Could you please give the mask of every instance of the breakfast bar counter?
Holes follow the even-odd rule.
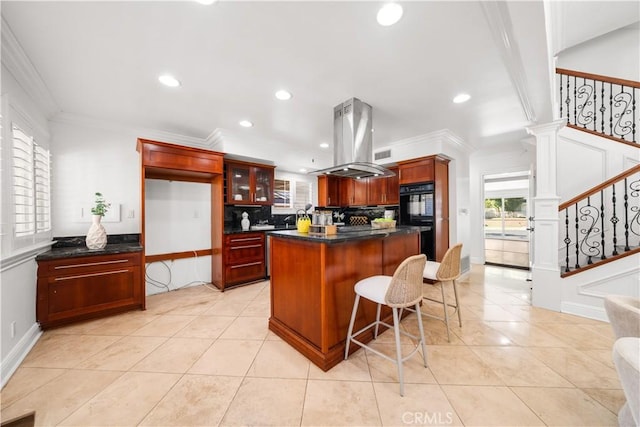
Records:
[[[420,253],[420,235],[418,227],[400,227],[391,229],[370,230],[362,229],[331,235],[311,235],[293,230],[270,232],[271,242],[270,250],[271,268],[271,314],[268,328],[299,351],[320,368],[326,371],[340,362],[344,356],[345,340],[355,295],[354,286],[357,281],[373,275],[392,275],[397,267],[406,257]],[[376,305],[364,300],[360,305],[355,328],[363,327],[375,319]],[[374,337],[371,330],[359,338],[366,343]],[[391,323],[391,310],[382,310],[382,318]]]

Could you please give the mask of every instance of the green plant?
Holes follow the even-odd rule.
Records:
[[[107,212],[111,205],[111,204],[106,201],[101,193],[97,192],[95,194],[95,206],[91,208],[91,214],[96,215],[104,216]]]

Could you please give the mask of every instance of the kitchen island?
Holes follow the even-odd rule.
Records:
[[[406,257],[420,253],[420,227],[399,227],[392,229],[371,230],[339,233],[332,235],[311,235],[294,230],[270,232],[271,242],[270,252],[271,266],[271,315],[268,328],[275,333],[326,372],[344,358],[345,339],[355,296],[354,286],[357,281],[373,275],[392,275],[397,267]],[[363,299],[358,313],[355,328],[361,328],[375,319],[376,305]],[[371,330],[364,333],[359,339],[366,343],[374,337]],[[391,323],[391,310],[382,310],[382,318]],[[354,351],[360,347],[352,346]]]

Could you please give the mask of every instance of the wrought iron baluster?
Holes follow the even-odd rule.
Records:
[[[576,203],[575,206],[575,226],[576,242],[575,246],[576,256],[576,261],[575,268],[578,269],[580,268],[579,259],[579,224],[578,207],[578,203]]]
[[[625,251],[629,251],[630,250],[629,241],[629,232],[628,209],[628,185],[627,178],[625,178],[624,181],[624,187],[625,191],[624,195],[625,221]]]
[[[573,92],[574,108],[574,119],[573,124],[577,124],[577,83],[575,75],[573,80],[574,88]]]
[[[563,96],[563,83],[562,78],[563,80],[563,74],[559,74],[559,79],[560,81],[558,87],[559,85],[560,97],[559,96],[560,103],[559,101],[560,112],[559,117],[562,118],[563,116],[563,105],[564,101]]]
[[[636,137],[636,113],[635,115],[636,110],[636,106],[635,99],[636,89],[632,87],[632,142],[636,143],[637,142]]]
[[[613,237],[612,241],[613,243],[613,247],[612,256],[618,255],[617,246],[617,224],[619,220],[616,213],[616,195],[615,182],[612,186],[612,198],[613,214],[610,220],[613,226]]]
[[[567,81],[566,79],[567,85],[566,83],[567,92],[566,96],[567,116],[567,123],[571,123],[570,118],[570,76],[567,76]]]
[[[609,83],[609,110],[610,116],[609,120],[610,128],[609,135],[613,137],[613,88],[611,83]]]
[[[601,255],[600,259],[603,260],[607,258],[605,254],[605,236],[604,219],[605,215],[604,196],[604,190],[600,190],[601,206],[600,212],[601,226],[601,231],[600,235],[601,239]]]
[[[571,241],[569,237],[569,219],[568,208],[569,207],[565,208],[565,237],[564,241],[565,245],[565,272],[569,272],[570,271],[569,264],[569,248]]]
[[[597,132],[597,97],[596,86],[596,82],[597,81],[593,80],[593,130]]]
[[[604,86],[605,86],[604,82],[601,82],[601,105],[600,109],[601,115],[601,133],[605,134],[604,125],[605,121],[604,120],[606,108],[605,105],[605,97],[604,99],[605,93]]]

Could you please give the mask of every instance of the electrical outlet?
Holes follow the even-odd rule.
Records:
[[[128,211],[127,217],[128,219],[132,219],[135,218],[135,210],[132,209]]]
[[[12,321],[10,325],[10,334],[12,339],[15,338],[16,330],[16,321]]]

